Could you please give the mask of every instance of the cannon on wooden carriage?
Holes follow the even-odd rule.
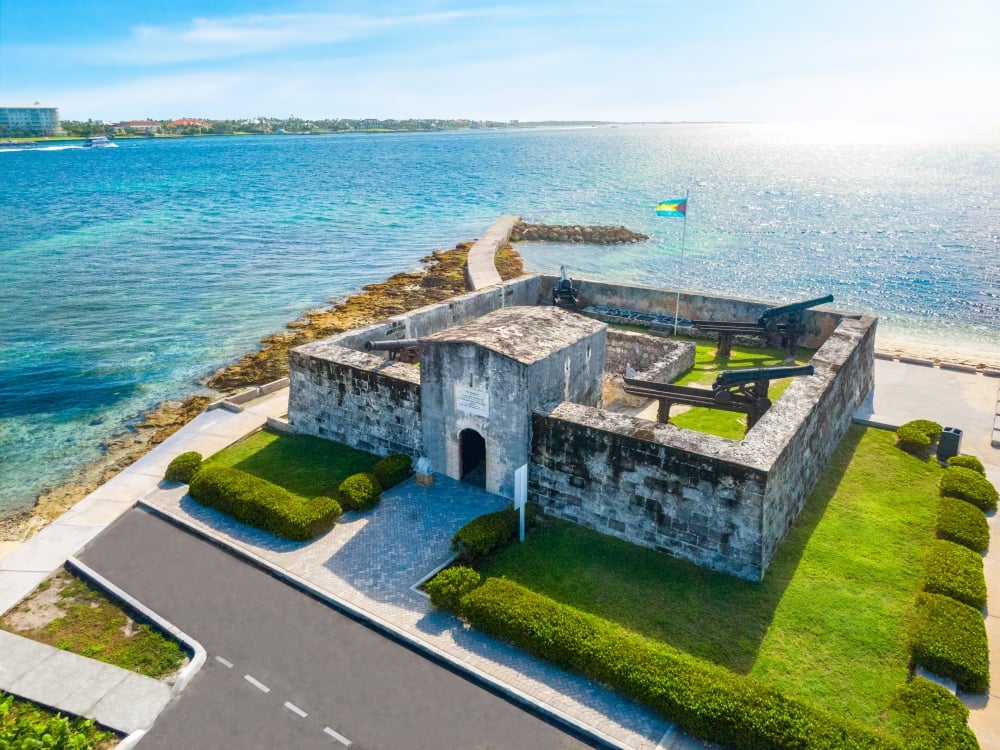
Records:
[[[364,345],[365,351],[387,351],[391,360],[412,364],[419,360],[419,349],[420,343],[418,339],[398,339],[394,340],[367,340]]]
[[[554,306],[567,308],[575,310],[579,302],[579,293],[573,281],[568,276],[564,265],[560,267],[560,280],[553,285],[552,292],[552,301]]]
[[[756,321],[727,321],[693,320],[692,325],[705,333],[715,333],[718,337],[717,356],[723,358],[730,357],[733,337],[739,335],[763,337],[767,343],[777,343],[786,353],[789,361],[794,360],[797,340],[805,331],[803,312],[810,308],[833,301],[833,294],[822,297],[775,307],[767,308]]]
[[[813,375],[815,369],[811,365],[737,369],[719,373],[711,389],[665,384],[628,378],[624,380],[625,393],[659,399],[657,421],[668,424],[670,408],[675,404],[681,404],[733,411],[747,414],[747,432],[751,429],[770,407],[769,388],[772,380],[790,377]]]

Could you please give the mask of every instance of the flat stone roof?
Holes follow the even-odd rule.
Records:
[[[420,341],[427,343],[463,343],[474,344],[511,358],[524,364],[532,364],[584,338],[605,330],[606,325],[592,319],[552,306],[516,306],[500,309],[469,322],[425,336]]]

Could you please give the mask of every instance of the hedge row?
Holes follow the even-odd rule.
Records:
[[[197,502],[225,513],[244,523],[289,539],[301,541],[311,539],[329,530],[341,514],[341,508],[336,500],[326,497],[318,497],[305,504],[279,486],[237,469],[219,466],[205,466],[192,477],[189,493]]]
[[[979,750],[978,740],[967,725],[969,712],[962,702],[948,690],[920,677],[915,677],[895,696],[890,706],[890,717],[907,750]]]
[[[412,460],[409,456],[401,454],[395,454],[384,457],[375,463],[371,470],[371,474],[375,477],[383,491],[390,489],[408,478],[411,472]]]
[[[477,517],[460,528],[452,538],[452,548],[459,553],[459,558],[466,562],[472,562],[489,554],[496,549],[511,541],[519,532],[519,512],[510,506],[502,510]],[[532,522],[536,512],[534,504],[529,504],[526,509],[526,523]]]
[[[189,484],[195,473],[201,468],[203,457],[199,452],[191,451],[189,452],[181,453],[172,460],[166,469],[164,477],[167,481]]]
[[[899,748],[894,739],[762,686],[748,678],[690,657],[668,646],[534,593],[508,580],[491,578],[459,600],[458,612],[479,630],[510,642],[557,665],[580,672],[648,706],[693,735],[734,748],[813,749],[844,748]]]
[[[946,596],[980,610],[986,606],[987,593],[982,558],[979,554],[952,542],[936,539],[926,560],[925,591]]]
[[[987,478],[975,470],[959,466],[950,466],[944,470],[940,482],[940,491],[943,496],[952,497],[971,503],[985,512],[997,510],[998,491]]]
[[[937,534],[938,538],[959,544],[975,552],[981,553],[989,547],[989,528],[985,517],[981,511],[971,504],[955,498],[942,496],[939,502],[937,525]]]
[[[942,595],[924,593],[918,597],[917,614],[911,637],[911,647],[914,662],[936,674],[956,680],[959,688],[967,692],[980,693],[986,692],[989,682],[988,659],[988,641],[981,611]]]

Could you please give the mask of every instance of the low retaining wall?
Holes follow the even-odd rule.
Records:
[[[648,400],[643,397],[626,394],[624,390],[624,378],[626,365],[631,365],[640,379],[660,383],[669,383],[694,366],[696,346],[691,342],[675,341],[639,333],[609,329],[607,335],[603,402],[605,406],[615,402],[634,407],[640,406]]]

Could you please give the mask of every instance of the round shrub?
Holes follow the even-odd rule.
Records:
[[[985,476],[985,468],[981,461],[976,457],[971,455],[959,455],[949,458],[947,462],[948,466],[957,466],[970,469]]]
[[[988,548],[990,537],[989,527],[985,517],[981,511],[971,504],[953,497],[940,497],[936,534],[938,538],[959,544],[979,554]]]
[[[383,491],[388,490],[408,478],[411,472],[412,460],[409,456],[401,454],[395,454],[383,458],[376,462],[370,471],[378,482]]]
[[[455,611],[459,609],[460,601],[463,596],[477,587],[481,581],[481,577],[478,572],[470,568],[462,566],[447,568],[425,584],[425,589],[430,596],[432,604],[436,607]]]
[[[379,502],[382,490],[381,486],[373,475],[369,473],[360,473],[348,477],[342,482],[338,490],[341,499],[341,503],[345,508],[361,511],[373,508]]]
[[[988,640],[981,611],[945,596],[923,593],[918,598],[917,618],[913,625],[911,647],[914,662],[936,674],[955,680],[961,690],[976,693],[984,693],[988,690],[989,680]]]
[[[985,512],[997,510],[998,491],[986,477],[971,469],[959,466],[950,466],[944,470],[940,483],[940,491],[943,496],[956,498],[971,503]]]
[[[189,451],[178,455],[171,461],[166,470],[164,476],[167,481],[189,484],[193,476],[201,467],[203,458],[199,452]]]
[[[939,437],[943,429],[941,425],[927,420],[914,420],[900,426],[897,430],[897,445],[906,452],[919,456],[926,456],[930,447]]]

